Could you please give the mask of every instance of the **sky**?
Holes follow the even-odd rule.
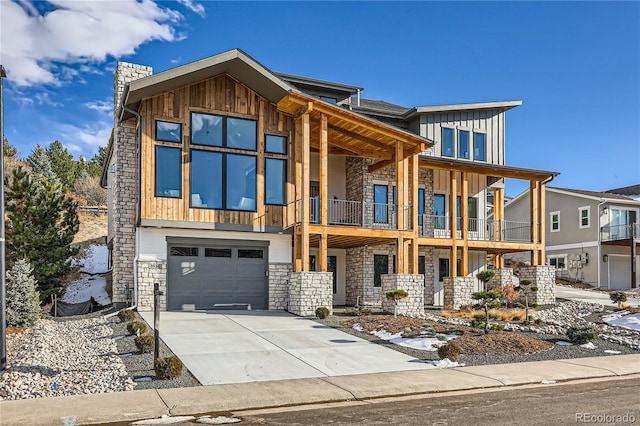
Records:
[[[58,139],[76,156],[92,157],[100,146],[106,146],[113,123],[113,73],[117,60],[147,65],[159,72],[238,47],[271,70],[365,87],[364,98],[386,101],[408,107],[428,105],[522,99],[523,105],[506,113],[506,161],[508,165],[561,172],[550,185],[598,191],[640,183],[640,2],[271,2],[247,2],[119,0],[108,1],[56,0],[52,1],[0,0],[0,63],[8,70],[4,85],[4,134],[24,158],[39,144],[45,146]],[[507,195],[515,196],[529,184],[522,181],[508,181]]]

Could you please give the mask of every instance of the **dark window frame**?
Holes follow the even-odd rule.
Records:
[[[197,111],[190,111],[190,144],[215,149],[222,148],[257,153],[258,151],[258,135],[259,131],[258,126],[258,120],[250,118],[209,113]],[[195,142],[193,139],[193,114],[198,114],[219,117],[222,119],[222,136],[221,145],[212,145]],[[227,122],[229,118],[239,120],[252,121],[255,125],[254,145],[254,149],[250,149],[239,147],[228,146],[228,124]]]
[[[283,158],[265,157],[264,158],[264,205],[271,205],[282,206],[287,205],[288,196],[287,198],[288,172],[288,167],[287,160]],[[267,202],[267,191],[268,187],[267,180],[267,160],[282,161],[284,164],[284,173],[282,185],[284,185],[282,189],[283,197],[282,203]]]
[[[182,129],[183,123],[179,122],[167,120],[163,120],[155,119],[154,133],[154,140],[159,141],[171,143],[182,144],[183,138],[182,132],[183,128]],[[176,141],[174,140],[164,139],[160,139],[158,136],[158,123],[166,123],[177,124],[179,127],[180,140]]]
[[[182,178],[183,180],[182,171],[182,147],[175,146],[171,146],[156,144],[154,151],[154,197],[161,198],[182,199]],[[176,150],[180,151],[178,166],[179,180],[180,184],[178,190],[178,195],[174,196],[170,195],[158,194],[158,174],[160,170],[158,167],[158,150],[160,149]]]
[[[471,145],[470,131],[465,129],[458,129],[457,134],[457,142],[458,154],[458,158],[465,159],[470,159],[471,152],[471,148],[470,143]],[[462,140],[461,135],[466,133],[466,156],[463,155],[462,145],[461,147]]]
[[[378,254],[374,254],[374,260],[373,264],[374,270],[374,282],[373,284],[374,288],[380,288],[382,287],[381,282],[381,275],[388,274],[389,274],[389,256],[387,255]],[[386,272],[381,271],[383,270],[378,271],[377,268],[377,264],[376,259],[378,258],[382,259],[383,257],[386,261]]]
[[[475,161],[479,161],[486,162],[487,142],[487,137],[486,133],[482,132],[478,132],[474,131],[473,134],[473,149],[470,151],[473,151],[473,160]],[[483,145],[482,158],[478,158],[476,155],[477,143],[477,139],[475,138],[479,135],[482,135],[484,140],[483,141]]]
[[[455,129],[448,127],[441,127],[441,156],[445,157],[454,158],[456,154],[455,131]],[[449,132],[451,133],[450,148],[451,154],[445,154],[445,131]]]
[[[274,134],[269,134],[265,133],[264,138],[265,136],[265,142],[264,144],[265,150],[264,150],[266,154],[274,154],[287,155],[288,151],[288,138],[287,136]],[[280,152],[268,150],[267,145],[268,147],[267,139],[270,137],[282,138],[284,143],[284,152]]]

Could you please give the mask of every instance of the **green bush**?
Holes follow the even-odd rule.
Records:
[[[520,321],[521,317],[520,319],[520,316],[514,316],[512,319],[512,321]]]
[[[438,356],[442,359],[448,358],[451,361],[455,362],[460,354],[460,350],[458,345],[454,342],[448,342],[437,349]]]
[[[144,322],[138,321],[130,321],[127,325],[127,329],[128,333],[133,335],[134,334],[141,335],[145,333],[147,329],[146,325]]]
[[[435,337],[440,341],[447,341],[447,337],[443,334],[436,334]]]
[[[183,364],[178,357],[174,356],[162,357],[158,358],[155,363],[155,372],[157,377],[161,379],[170,380],[177,378],[182,374]]]
[[[147,334],[143,334],[145,335],[136,336],[134,340],[136,346],[139,351],[143,353],[149,353],[153,352],[154,348],[154,336]]]
[[[542,319],[538,318],[536,318],[534,322],[537,325],[542,325],[543,323]]]
[[[600,334],[600,329],[593,325],[571,325],[567,330],[567,336],[570,342],[577,344],[584,344],[596,340]]]
[[[317,318],[322,319],[324,319],[328,317],[330,313],[330,311],[328,308],[324,307],[320,307],[316,309],[315,313]]]
[[[490,327],[491,330],[498,331],[503,331],[505,328],[504,324],[492,324]]]
[[[627,301],[627,296],[624,292],[618,291],[609,294],[609,296],[612,302],[617,303],[619,309],[620,308],[622,303]]]
[[[517,302],[514,304],[515,309],[516,308],[521,309],[525,309],[525,305],[523,303]]]
[[[119,311],[117,315],[121,322],[129,322],[134,320],[135,318],[135,313],[131,310],[123,309]]]
[[[17,261],[11,269],[6,272],[6,322],[7,326],[24,327],[31,326],[42,316],[39,304],[39,294],[37,290],[37,283],[32,274],[32,268],[26,260],[22,259]]]

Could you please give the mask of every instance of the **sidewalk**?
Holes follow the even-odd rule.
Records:
[[[487,389],[528,384],[539,384],[545,381],[566,381],[640,374],[640,354],[467,367],[441,370],[421,370],[314,378],[217,385],[185,388],[151,390],[0,402],[0,422],[3,426],[18,425],[62,425],[64,417],[75,417],[77,425],[84,425],[134,421],[159,417],[164,414],[181,415],[227,412],[273,407],[332,402],[364,400],[376,398],[477,389]]]
[[[569,300],[586,302],[591,303],[596,303],[610,307],[615,307],[616,303],[612,302],[608,293],[604,292],[587,290],[564,286],[556,285],[556,297]],[[640,307],[640,298],[636,297],[629,297],[626,304],[633,307]]]

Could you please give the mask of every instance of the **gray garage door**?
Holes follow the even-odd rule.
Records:
[[[195,305],[195,309],[212,309],[215,304],[249,303],[253,309],[266,309],[266,283],[267,247],[237,246],[206,244],[191,244],[187,242],[169,243],[168,264],[168,310],[182,310],[184,305]]]

